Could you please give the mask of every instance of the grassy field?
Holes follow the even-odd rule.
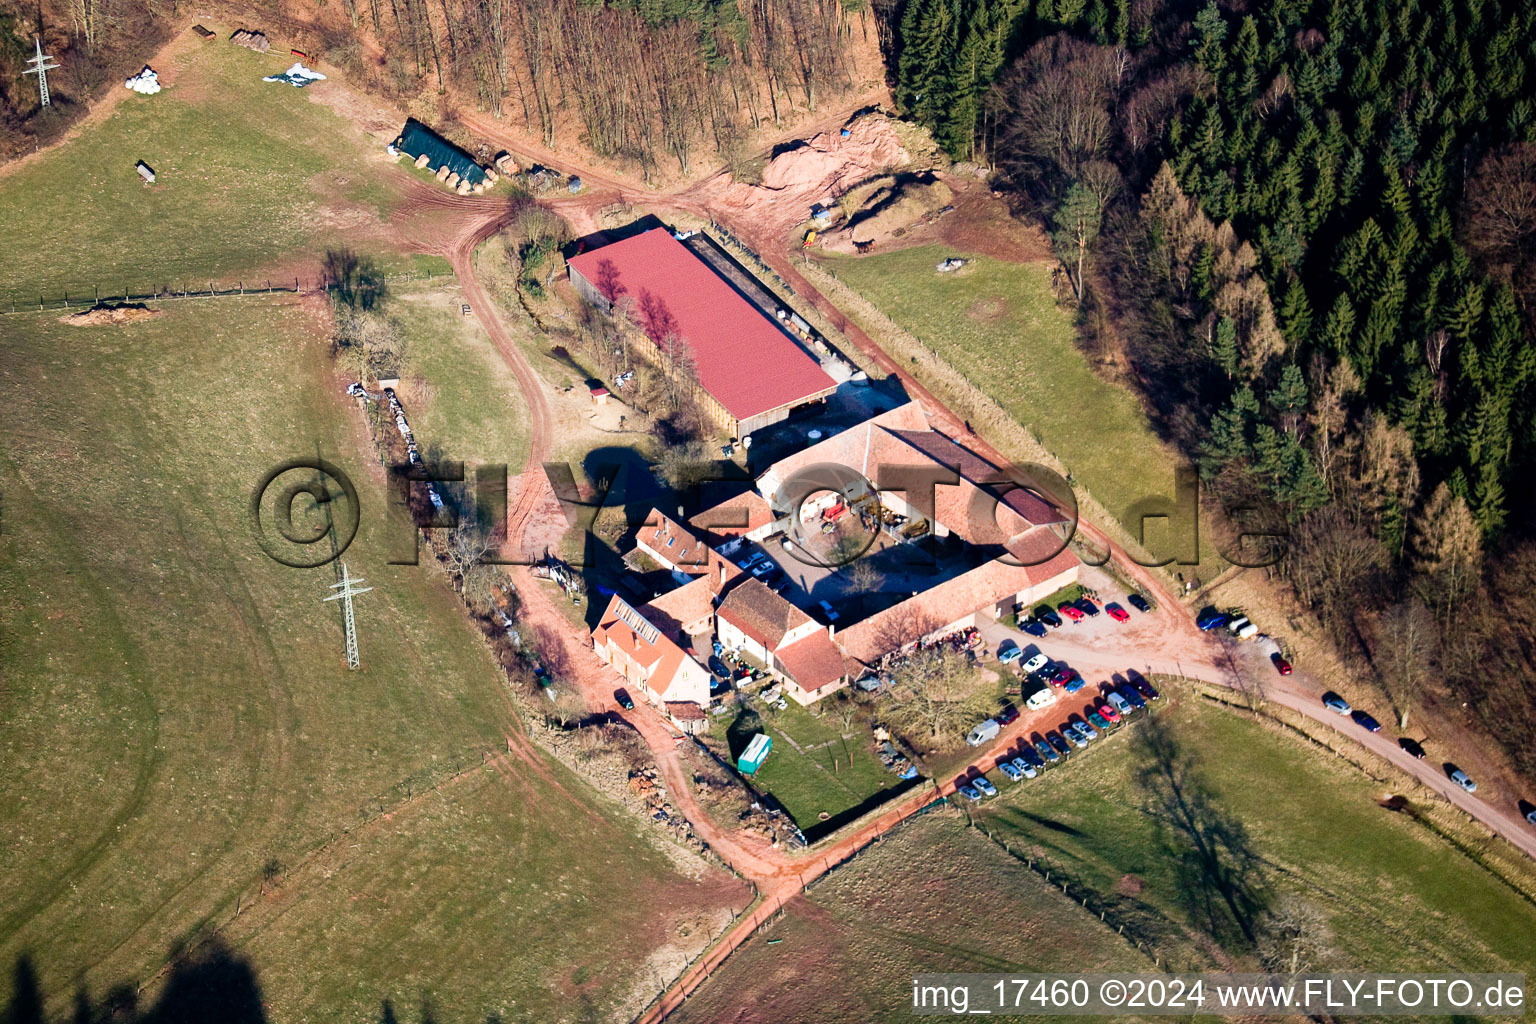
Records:
[[[1067,467],[1074,484],[1089,491],[1118,519],[1141,497],[1173,494],[1174,454],[1159,442],[1135,397],[1124,388],[1101,378],[1074,344],[1074,329],[1069,316],[1057,306],[1050,289],[1049,263],[1013,264],[974,254],[962,271],[938,275],[933,266],[952,251],[938,246],[923,246],[863,257],[823,256],[820,262],[961,373],[1032,434]],[[1152,520],[1147,538],[1158,551],[1160,522]]]
[[[9,259],[0,268],[0,298],[92,294],[92,289],[144,291],[153,285],[228,283],[304,253],[314,256],[337,242],[377,253],[393,270],[409,264],[368,239],[382,237],[399,174],[359,131],[309,95],[333,85],[325,82],[302,90],[260,79],[285,67],[283,60],[219,42],[186,47],[174,84],[155,96],[128,95],[107,119],[84,130],[78,138],[0,180],[0,231],[14,240],[47,231],[46,260]],[[133,168],[140,159],[155,169],[158,181],[146,188]]]
[[[1493,876],[1407,817],[1379,807],[1380,794],[1368,780],[1313,748],[1217,709],[1185,700],[1158,713],[1176,743],[1193,758],[1192,790],[1208,793],[1211,825],[1238,822],[1260,864],[1259,880],[1271,897],[1293,893],[1321,907],[1331,923],[1338,970],[1406,970],[1530,971],[1536,968],[1536,909]],[[1165,953],[1192,948],[1179,934],[1209,931],[1204,911],[1192,907],[1190,879],[1177,867],[1186,842],[1160,828],[1160,804],[1138,783],[1149,771],[1149,759],[1134,730],[1106,746],[1080,753],[1038,780],[1016,785],[997,779],[1004,796],[982,806],[978,819],[990,833],[1020,849],[1027,849],[1112,905],[1151,935],[1166,935]]]
[[[484,750],[503,750],[511,716],[500,674],[442,582],[425,566],[389,566],[381,479],[362,459],[357,416],[336,396],[314,312],[290,298],[173,302],[161,318],[122,328],[73,328],[40,313],[0,317],[0,399],[11,425],[0,448],[0,490],[6,501],[1,565],[0,826],[8,840],[0,881],[0,961],[30,955],[51,1000],[67,1003],[77,982],[95,993],[146,980],[175,948],[245,907],[231,934],[255,962],[272,1020],[369,1019],[390,995],[410,1006],[426,994],[449,1020],[503,1012],[550,1021],[611,1012],[653,981],[642,968],[658,943],[704,940],[694,917],[730,899],[717,881],[689,882],[622,812],[545,759],[514,756],[511,777],[477,775]],[[360,491],[361,527],[345,561],[375,589],[356,602],[363,671],[345,670],[337,608],[322,604],[333,570],[294,570],[268,559],[251,535],[247,504],[257,480],[278,461],[319,452],[348,472]],[[430,797],[421,791],[467,765],[471,773]],[[268,875],[276,889],[250,905]]]
[[[463,295],[454,281],[433,284],[409,284],[393,289],[384,313],[396,321],[407,340],[410,371],[426,384],[425,401],[404,395],[414,433],[425,443],[439,445],[446,457],[467,463],[502,463],[519,473],[528,455],[528,415],[515,377],[477,319],[461,315]]]
[[[867,725],[856,720],[852,726],[853,738],[842,740],[840,722],[830,712],[819,717],[790,700],[783,711],[762,711],[765,729],[773,739],[774,749],[753,780],[755,784],[779,800],[802,829],[816,824],[822,812],[831,817],[864,802],[867,798],[898,783],[896,776],[885,770],[873,753]]]
[[[912,977],[919,972],[1151,971],[1153,962],[974,829],[956,812],[939,812],[915,819],[822,881],[739,951],[684,1004],[673,1019],[685,1024],[781,1022],[911,1021]]]

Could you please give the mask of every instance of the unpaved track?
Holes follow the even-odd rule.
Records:
[[[589,638],[565,619],[542,584],[523,571],[515,579],[527,620],[561,638],[590,707],[614,709],[635,727],[652,752],[673,803],[722,860],[757,886],[761,899],[753,911],[742,918],[639,1019],[644,1024],[655,1024],[669,1015],[740,945],[807,885],[933,801],[953,794],[962,773],[911,792],[842,838],[812,854],[791,854],[717,826],[698,802],[677,749],[679,735],[644,702],[628,713],[612,707],[613,675],[592,653]],[[763,260],[885,372],[897,377],[939,427],[1000,466],[1009,461],[932,394],[796,270],[775,225],[751,224],[709,204],[722,179],[715,176],[675,193],[652,192],[542,153],[540,159],[599,188],[585,195],[553,198],[546,205],[593,225],[597,209],[618,200],[715,219],[756,249]],[[514,342],[474,271],[473,249],[507,223],[513,212],[509,202],[438,194],[413,194],[405,212],[425,215],[414,245],[448,258],[475,313],[514,372],[528,402],[532,444],[509,517],[509,539],[521,536],[538,502],[542,466],[550,449],[552,414],[542,383]],[[1132,668],[1181,675],[1233,688],[1267,670],[1269,665],[1234,665],[1217,642],[1194,627],[1192,614],[1158,575],[1135,563],[1101,530],[1083,521],[1078,529],[1110,553],[1118,565],[1170,613],[1169,627],[1156,644],[1112,657],[1083,651],[1083,665],[1111,672]],[[1536,857],[1536,832],[1519,817],[1466,794],[1428,764],[1409,759],[1388,736],[1357,731],[1353,738],[1436,792],[1532,857]],[[1330,726],[1339,720],[1320,706],[1317,687],[1303,672],[1262,683],[1265,697]],[[1030,715],[1011,725],[990,752],[970,763],[982,771],[994,767],[996,755],[1039,721]],[[466,123],[489,140],[527,151],[529,147],[488,119],[469,114]]]

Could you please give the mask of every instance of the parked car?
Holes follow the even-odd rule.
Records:
[[[1001,664],[1008,665],[1018,662],[1022,659],[1023,651],[1018,645],[1014,644],[1009,646],[1001,648],[998,653],[998,659]]]
[[[1416,759],[1423,760],[1426,758],[1426,751],[1419,742],[1407,737],[1402,737],[1399,741],[1400,748]]]
[[[1112,602],[1105,605],[1104,610],[1107,613],[1118,622],[1124,622],[1129,620],[1129,614],[1122,606],[1117,603]]]
[[[1110,723],[1118,723],[1121,718],[1119,710],[1112,704],[1108,702],[1106,697],[1104,702],[1097,705],[1095,710]]]
[[[1138,693],[1134,687],[1127,684],[1122,684],[1117,687],[1117,691],[1127,700],[1134,709],[1139,710],[1146,708],[1146,700]]]
[[[614,691],[614,699],[623,710],[633,710],[635,706],[633,700],[625,689],[620,688]]]
[[[1042,653],[1038,652],[1023,662],[1022,671],[1027,675],[1041,670],[1050,664],[1050,659]]]
[[[1027,707],[1031,710],[1039,710],[1054,702],[1056,698],[1049,688],[1041,686],[1029,695],[1025,702]]]
[[[1087,720],[1093,725],[1099,729],[1109,731],[1110,725],[1108,719],[1096,709],[1087,711]]]
[[[983,775],[977,775],[971,778],[970,784],[979,791],[986,797],[992,797],[997,796],[998,792],[994,785]]]
[[[708,660],[708,669],[713,676],[723,679],[730,677],[730,670],[719,656],[711,656]]]
[[[1139,693],[1149,701],[1155,701],[1160,699],[1160,694],[1147,678],[1138,674],[1132,674],[1131,682]]]
[[[1075,671],[1070,673],[1069,677],[1062,685],[1064,692],[1068,694],[1074,694],[1082,690],[1085,685],[1085,680],[1078,674]]]
[[[1021,746],[1019,757],[1029,766],[1037,769],[1043,767],[1045,762],[1033,745],[1026,740]]]
[[[738,567],[744,570],[749,569],[760,561],[766,560],[768,556],[763,551],[758,551],[736,562]]]
[[[1041,621],[1034,619],[1029,619],[1021,624],[1020,628],[1029,635],[1039,638],[1045,637],[1048,632],[1047,628]]]
[[[1087,746],[1087,741],[1085,737],[1079,734],[1073,723],[1067,722],[1059,725],[1059,732],[1073,747],[1081,749]]]
[[[1004,705],[998,714],[994,716],[996,721],[1002,726],[1006,726],[1019,718],[1019,712],[1016,706],[1011,702]]]
[[[1360,726],[1370,732],[1376,733],[1381,731],[1381,725],[1369,714],[1362,710],[1357,709],[1351,712],[1351,718]]]
[[[973,802],[979,802],[981,798],[980,792],[968,784],[961,784],[957,789],[958,793]]]
[[[1065,739],[1056,732],[1052,731],[1046,735],[1046,739],[1049,744],[1056,752],[1062,756],[1070,755],[1072,747]]]
[[[1023,778],[1030,779],[1036,778],[1038,774],[1036,767],[1022,757],[1015,757],[1009,762],[1020,774]]]
[[[1234,637],[1240,639],[1248,639],[1258,634],[1258,627],[1245,616],[1239,616],[1227,622],[1227,631]]]
[[[1528,822],[1536,826],[1536,807],[1533,807],[1525,813],[1525,817]]]
[[[817,603],[824,613],[829,622],[837,622],[840,616],[837,611],[825,600],[821,600]]]
[[[1270,659],[1277,671],[1282,676],[1287,676],[1291,674],[1293,670],[1290,662],[1286,659],[1278,652],[1271,654]]]
[[[1335,692],[1329,691],[1322,696],[1322,703],[1329,709],[1341,715],[1349,715],[1353,709],[1349,702]]]
[[[1054,746],[1042,738],[1033,744],[1034,748],[1044,761],[1053,764],[1057,763],[1060,759],[1061,755]]]
[[[752,575],[760,580],[771,573],[778,571],[777,565],[770,560],[765,559],[751,569]]]
[[[1024,773],[1009,760],[998,759],[997,767],[1010,781],[1017,782],[1022,781]]]
[[[1132,705],[1117,691],[1112,691],[1106,694],[1106,699],[1109,705],[1122,717],[1130,715],[1134,709]]]
[[[1448,778],[1466,792],[1474,794],[1477,790],[1477,785],[1466,772],[1452,765],[1448,767]]]
[[[990,718],[978,724],[971,730],[967,737],[967,743],[972,746],[979,746],[993,739],[999,734],[1001,727],[996,720]]]
[[[1086,597],[1081,597],[1074,602],[1074,606],[1076,607],[1088,617],[1094,617],[1100,614],[1100,610],[1094,602]]]
[[[1046,673],[1050,681],[1055,684],[1063,685],[1077,673],[1066,665],[1051,664]]]
[[[1133,593],[1128,595],[1126,599],[1127,603],[1142,613],[1149,613],[1152,607],[1145,597],[1138,593]]]
[[[1083,611],[1074,604],[1070,602],[1063,602],[1057,607],[1061,614],[1075,623],[1081,621],[1084,617]]]
[[[1228,615],[1218,611],[1213,607],[1208,607],[1200,612],[1196,620],[1197,627],[1204,631],[1208,631],[1225,625],[1229,619]]]
[[[1033,612],[1034,619],[1052,628],[1059,628],[1064,624],[1061,616],[1047,605],[1042,605]]]
[[[1097,740],[1099,736],[1098,732],[1089,724],[1085,721],[1078,720],[1075,724],[1080,733],[1089,741]]]

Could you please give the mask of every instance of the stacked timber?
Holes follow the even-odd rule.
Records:
[[[270,47],[270,43],[263,32],[240,29],[231,35],[230,40],[233,44],[253,50],[260,53],[266,53]]]

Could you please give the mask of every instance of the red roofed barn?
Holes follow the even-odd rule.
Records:
[[[625,304],[648,341],[653,358],[680,340],[688,346],[696,366],[703,407],[721,429],[736,437],[785,419],[795,407],[826,399],[837,386],[811,355],[664,228],[657,228],[573,257],[568,262],[571,283],[586,300],[604,310]]]

